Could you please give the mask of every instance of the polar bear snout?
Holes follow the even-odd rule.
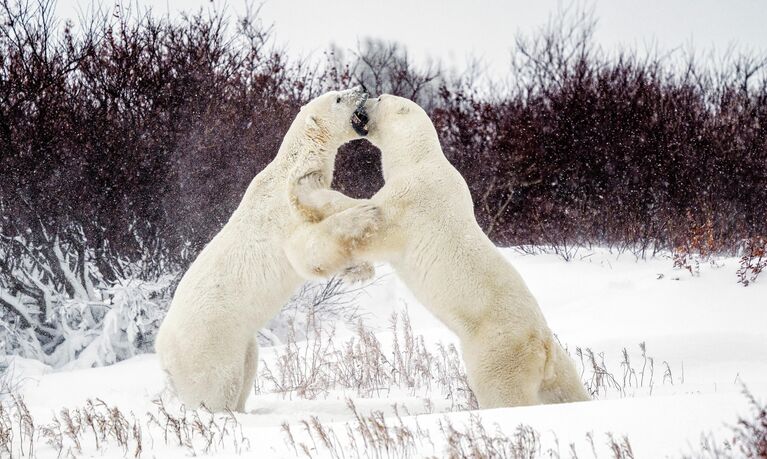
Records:
[[[336,101],[338,103],[344,102],[348,103],[351,102],[356,106],[360,106],[364,104],[368,97],[368,92],[361,86],[359,85],[352,88],[345,90],[337,92],[337,96]]]
[[[368,129],[367,125],[369,120],[369,117],[365,107],[368,97],[368,95],[363,86],[358,86],[352,89],[357,95],[356,106],[350,121],[352,127],[357,134],[361,136],[366,136],[368,133]]]
[[[366,136],[368,133],[368,126],[369,117],[365,109],[364,105],[359,105],[355,110],[352,115],[351,124],[356,133],[362,136]]]

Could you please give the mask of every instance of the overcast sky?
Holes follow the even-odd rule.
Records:
[[[502,72],[509,60],[509,50],[516,34],[532,32],[546,24],[551,15],[571,3],[554,0],[485,0],[465,1],[443,0],[267,0],[262,6],[261,17],[265,24],[273,24],[277,43],[285,45],[296,55],[320,55],[332,42],[343,48],[354,49],[358,40],[367,36],[395,40],[405,44],[413,57],[419,60],[433,57],[459,68],[472,58],[481,58],[493,73]],[[712,55],[720,57],[733,47],[755,53],[767,53],[767,0],[592,0],[578,3],[592,11],[597,20],[596,40],[606,50],[632,48],[642,52],[652,48],[663,51],[693,50],[702,57]],[[156,12],[176,14],[183,10],[192,11],[224,3],[218,0],[138,0],[139,5],[152,7]],[[89,6],[90,0],[58,0],[59,16],[76,19],[81,5]],[[225,4],[235,12],[245,11],[245,0],[230,0]],[[113,6],[116,1],[107,1],[104,6]]]

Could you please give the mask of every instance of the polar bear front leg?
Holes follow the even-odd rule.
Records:
[[[294,209],[306,220],[312,222],[318,222],[334,214],[366,202],[366,200],[351,198],[337,191],[328,188],[324,174],[319,170],[313,170],[295,178],[289,184],[289,200]]]
[[[370,263],[363,261],[362,262],[356,261],[354,265],[348,267],[340,273],[340,277],[345,281],[350,283],[354,283],[370,281],[375,275],[375,267]]]
[[[320,224],[329,226],[333,235],[350,255],[350,259],[345,262],[346,266],[339,273],[344,280],[351,283],[364,282],[372,279],[375,274],[375,267],[368,262],[355,260],[353,255],[371,239],[381,226],[382,214],[379,208],[364,200],[358,200],[362,202],[346,210],[333,215]]]
[[[346,245],[352,250],[363,244],[366,240],[371,238],[376,231],[380,228],[382,221],[382,212],[380,208],[366,200],[359,200],[360,203],[340,212],[334,214],[323,220],[320,224],[335,238]]]
[[[346,271],[352,280],[364,280],[374,273],[372,266],[356,266],[363,263],[355,261],[355,251],[361,249],[376,233],[381,225],[382,213],[378,207],[363,200],[364,203],[334,214],[318,223],[305,223],[298,226],[285,242],[284,247],[285,253],[295,270],[303,277],[309,279],[323,279]]]
[[[289,188],[289,198],[293,207],[303,219],[315,225],[301,227],[286,245],[286,253],[299,274],[308,278],[325,278],[339,273],[345,280],[352,282],[360,282],[371,279],[376,271],[370,263],[351,261],[349,251],[355,248],[377,228],[380,222],[380,212],[366,200],[351,198],[337,191],[327,188],[326,178],[320,170],[314,170],[292,179]],[[311,253],[311,261],[306,260]]]

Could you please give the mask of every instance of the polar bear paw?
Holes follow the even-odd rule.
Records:
[[[354,247],[370,237],[377,231],[381,224],[383,216],[381,209],[375,205],[366,203],[357,205],[338,213],[333,216],[333,231],[338,238],[349,243]]]
[[[371,280],[375,274],[375,270],[374,266],[366,262],[364,262],[348,267],[341,273],[341,277],[345,282],[352,283],[359,283]]]
[[[329,185],[326,185],[326,178],[321,170],[311,170],[302,175],[295,180],[295,186],[301,186],[313,189],[325,188]]]

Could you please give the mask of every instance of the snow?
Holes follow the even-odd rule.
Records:
[[[714,438],[718,444],[731,437],[731,428],[740,416],[749,415],[748,401],[742,394],[744,384],[762,403],[767,397],[767,278],[745,287],[736,283],[737,258],[722,258],[702,265],[699,277],[672,268],[671,259],[661,256],[644,261],[626,253],[619,255],[600,249],[582,251],[569,263],[552,254],[525,255],[513,249],[502,249],[526,280],[558,338],[581,365],[576,349],[592,349],[598,361],[601,356],[620,387],[601,387],[597,400],[591,402],[475,411],[450,411],[451,403],[439,389],[386,387],[364,397],[357,391],[333,387],[311,400],[292,394],[270,393],[262,375],[258,381],[263,392],[248,399],[248,413],[234,415],[242,430],[214,442],[213,448],[195,447],[197,456],[226,457],[258,452],[267,457],[293,457],[302,451],[291,446],[282,423],[287,423],[297,445],[304,442],[314,457],[332,457],[308,426],[312,416],[333,432],[349,457],[366,450],[358,422],[346,402],[349,397],[363,417],[381,410],[388,426],[404,426],[419,433],[410,449],[411,456],[443,456],[449,444],[443,429],[448,421],[458,430],[469,427],[475,414],[490,433],[498,428],[510,436],[523,424],[539,432],[542,455],[550,449],[567,458],[572,444],[579,457],[591,457],[592,445],[600,457],[611,457],[607,434],[617,439],[627,437],[636,458],[699,456],[701,438]],[[164,399],[168,412],[179,414],[155,355],[147,353],[107,367],[56,371],[34,361],[15,358],[12,363],[13,376],[37,425],[49,423],[62,408],[83,408],[88,400],[100,400],[134,416],[145,431],[142,457],[185,457],[191,455],[189,447],[163,441],[164,430],[148,421],[150,413],[160,419],[156,398]],[[457,341],[409,292],[387,266],[378,267],[379,279],[357,296],[365,325],[374,330],[385,354],[392,350],[391,313],[407,310],[415,335],[422,335],[428,348]],[[132,453],[116,445],[101,443],[99,449],[84,435],[81,447],[84,456],[123,457]],[[273,370],[285,346],[263,347],[259,356]],[[355,336],[355,327],[336,323],[335,346]],[[37,457],[56,457],[58,449],[38,439]],[[642,357],[640,343],[645,343],[647,357],[653,357],[652,384],[648,361]],[[351,444],[346,429],[356,435],[356,447]],[[584,380],[593,381],[590,369],[585,370]],[[220,424],[230,415],[214,415]],[[624,364],[623,349],[627,350],[630,363]]]

